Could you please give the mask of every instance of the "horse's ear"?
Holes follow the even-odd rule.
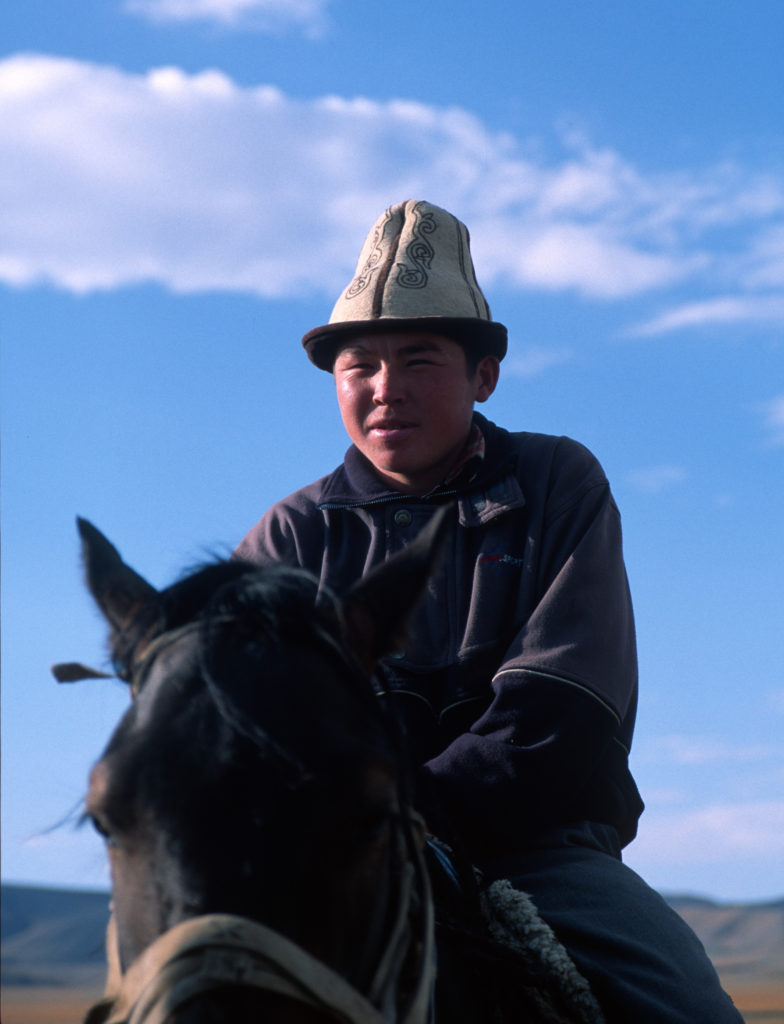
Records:
[[[155,589],[129,566],[124,563],[118,551],[98,529],[85,519],[77,518],[77,524],[82,543],[82,552],[88,588],[104,616],[115,631],[120,631],[130,622],[143,605],[158,593]]]
[[[371,672],[381,656],[396,649],[404,643],[411,613],[424,592],[427,583],[444,552],[448,530],[448,522],[454,513],[453,506],[444,506],[437,510],[428,524],[409,545],[372,570],[354,585],[342,602],[343,615],[349,635],[347,639],[367,669]]]

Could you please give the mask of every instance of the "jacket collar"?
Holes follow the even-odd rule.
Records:
[[[401,502],[424,501],[435,503],[484,492],[489,488],[497,488],[498,481],[512,469],[515,457],[510,434],[478,413],[474,413],[474,422],[480,429],[485,439],[485,454],[475,475],[468,482],[461,476],[452,484],[437,488],[425,496],[416,496],[391,489],[378,478],[370,463],[354,445],[349,448],[342,464],[335,472],[324,478],[317,502],[318,508],[335,507],[355,507],[374,504]]]

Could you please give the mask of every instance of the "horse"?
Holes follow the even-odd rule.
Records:
[[[207,564],[159,592],[123,561],[117,549],[87,520],[77,519],[88,587],[109,628],[109,649],[115,675],[130,686],[131,702],[90,773],[83,815],[104,838],[111,870],[113,911],[107,945],[110,967],[106,995],[87,1012],[85,1024],[214,1024],[257,1020],[277,1024],[433,1024],[483,1024],[528,1021],[544,1024],[598,1024],[603,1019],[587,984],[524,896],[497,882],[490,887],[441,840],[431,836],[416,806],[414,771],[397,724],[372,674],[380,656],[401,644],[408,615],[429,579],[444,515],[439,512],[419,537],[340,596],[327,592],[304,570],[278,566],[262,568],[231,559]],[[59,681],[104,675],[75,662],[53,667]]]

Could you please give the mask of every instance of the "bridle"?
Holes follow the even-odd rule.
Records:
[[[377,961],[367,995],[285,936],[252,919],[227,914],[208,914],[180,922],[145,949],[123,975],[116,998],[98,1019],[106,1024],[163,1024],[173,1011],[198,995],[235,986],[277,993],[321,1011],[344,1024],[428,1024],[432,1020],[435,971],[434,914],[429,878],[424,856],[425,832],[423,820],[406,805],[393,821],[392,855],[397,861],[397,891],[389,932]],[[193,622],[157,636],[136,658],[129,679],[134,696],[138,696],[158,654],[189,635],[204,629],[203,623]],[[364,675],[355,658],[325,628],[317,627],[318,639],[337,655],[349,673]],[[233,616],[221,615],[217,621],[230,622]],[[105,999],[93,1009],[107,1007]],[[271,739],[263,733],[264,744]],[[401,985],[407,990],[401,998]]]
[[[253,920],[235,915],[210,914],[188,919],[163,934],[138,957],[123,976],[120,988],[104,1024],[163,1024],[174,1011],[199,995],[236,986],[284,995],[346,1024],[426,1024],[431,1020],[434,974],[432,903],[424,863],[411,867],[399,901],[397,919],[380,959],[370,991],[366,997],[341,976],[281,934]],[[401,970],[412,946],[416,951],[417,977],[406,1006],[398,1013],[397,992]],[[409,924],[409,910],[414,882],[421,881],[425,900],[419,934],[412,936]]]

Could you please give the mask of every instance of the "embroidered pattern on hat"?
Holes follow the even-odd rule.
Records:
[[[374,272],[378,269],[383,257],[383,252],[381,244],[385,228],[391,217],[391,208],[388,208],[382,222],[376,225],[371,245],[371,251],[360,271],[358,271],[345,293],[345,300],[351,300],[363,292],[370,285]]]
[[[402,262],[398,263],[398,271],[397,282],[401,287],[417,289],[423,288],[427,285],[428,277],[427,272],[430,268],[435,254],[434,249],[425,236],[437,230],[438,225],[432,212],[421,213],[420,209],[416,208],[417,223],[413,233],[413,238],[406,248],[406,256],[414,266]]]

